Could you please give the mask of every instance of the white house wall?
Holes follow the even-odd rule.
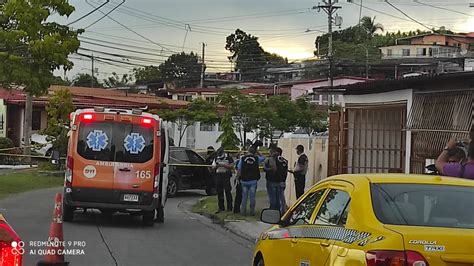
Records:
[[[206,149],[208,146],[212,146],[216,148],[220,147],[221,143],[217,141],[218,137],[222,134],[222,131],[218,131],[218,124],[214,124],[213,131],[200,131],[200,123],[195,123],[195,125],[191,127],[188,127],[187,132],[185,132],[180,146],[198,150]],[[172,123],[171,130],[171,136],[173,137],[175,146],[178,146],[179,142],[179,136],[180,132],[176,123]],[[254,139],[255,135],[254,133],[247,133],[247,139]],[[192,129],[193,133],[189,132]],[[236,132],[236,136],[239,137],[237,133]]]

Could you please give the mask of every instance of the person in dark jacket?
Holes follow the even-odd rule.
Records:
[[[264,167],[266,182],[267,193],[269,200],[270,205],[270,209],[278,210],[280,209],[279,204],[280,184],[278,180],[276,175],[277,169],[276,161],[278,157],[278,154],[275,146],[270,148],[270,156],[266,158],[264,163]]]
[[[233,166],[234,161],[231,156],[226,153],[223,148],[217,150],[217,155],[212,165],[215,171],[215,181],[218,200],[218,205],[219,209],[217,213],[225,211],[224,206],[224,193],[226,198],[227,206],[227,210],[232,212],[232,200],[231,187],[230,180],[232,176]]]
[[[293,171],[290,172],[293,173],[294,177],[295,185],[296,197],[297,199],[303,195],[304,193],[306,179],[306,175],[308,168],[308,158],[304,153],[304,146],[302,145],[297,145],[296,150],[298,157],[297,161],[295,163],[295,167]]]
[[[276,149],[278,156],[276,160],[276,178],[279,182],[279,194],[278,196],[280,211],[282,215],[287,209],[285,197],[286,181],[288,173],[288,161],[282,156],[283,150],[279,147],[276,148]]]
[[[236,214],[240,214],[240,209],[242,201],[242,188],[241,184],[239,180],[238,172],[234,180],[235,192],[235,199],[233,208],[233,212]],[[237,170],[237,166],[240,161],[240,159],[235,162],[235,167]]]
[[[240,210],[242,215],[247,216],[247,200],[251,201],[250,202],[250,207],[249,214],[254,217],[255,213],[255,199],[257,187],[257,183],[260,178],[260,174],[259,165],[266,159],[257,151],[257,147],[254,145],[249,148],[247,154],[241,157],[237,165],[238,175],[242,188],[242,202]]]

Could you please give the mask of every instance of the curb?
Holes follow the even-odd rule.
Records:
[[[238,230],[227,225],[228,222],[240,222],[235,220],[230,220],[228,221],[220,219],[217,215],[209,213],[199,212],[194,212],[190,210],[192,212],[200,215],[210,219],[212,223],[220,225],[222,227],[235,235],[253,243],[255,243],[255,237],[251,236],[244,232],[240,230]],[[196,203],[201,201],[209,197],[209,196],[199,199]]]

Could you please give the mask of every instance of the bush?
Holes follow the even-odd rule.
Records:
[[[14,147],[13,142],[11,139],[4,137],[0,137],[0,149],[14,148],[12,147]],[[5,151],[0,151],[0,153],[2,153]]]

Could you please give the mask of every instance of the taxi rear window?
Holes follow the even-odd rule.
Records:
[[[371,192],[373,208],[376,215],[380,222],[386,224],[437,227],[458,228],[463,228],[474,229],[474,189],[471,187],[444,185],[412,184],[371,184]]]
[[[77,151],[79,155],[88,160],[109,161],[137,163],[143,163],[152,159],[153,155],[153,144],[154,140],[153,127],[136,124],[111,122],[90,122],[82,123],[79,127]]]

